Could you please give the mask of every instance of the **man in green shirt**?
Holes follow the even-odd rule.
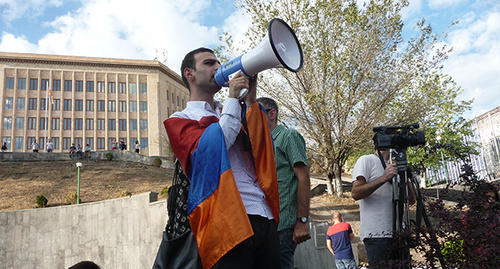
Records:
[[[287,128],[282,125],[278,125],[278,107],[276,102],[272,98],[262,98],[257,99],[264,107],[267,113],[274,143],[280,201],[280,210],[278,232],[280,237],[281,257],[281,269],[294,268],[294,261],[293,256],[297,245],[311,238],[309,233],[308,220],[310,200],[310,178],[309,169],[307,165],[306,148],[304,139],[300,133],[296,130]]]

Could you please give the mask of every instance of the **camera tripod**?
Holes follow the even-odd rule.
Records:
[[[438,240],[426,211],[418,181],[413,175],[411,167],[407,162],[407,148],[401,148],[397,149],[391,149],[390,159],[391,163],[393,155],[398,169],[399,181],[397,176],[393,177],[392,181],[393,191],[393,230],[395,238],[405,233],[409,234],[412,230],[412,221],[410,218],[410,207],[409,192],[413,190],[416,200],[416,217],[414,222],[417,242],[419,237],[420,229],[423,220],[434,246],[439,246]],[[406,265],[396,267],[403,269],[410,268],[410,264],[404,263],[411,260],[409,249],[415,246],[410,246],[407,239],[403,236],[399,242],[394,258],[402,262]],[[439,261],[442,267],[445,268],[444,258],[440,257]]]

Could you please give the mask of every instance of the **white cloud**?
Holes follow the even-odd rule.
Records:
[[[26,40],[25,36],[20,37],[16,37],[13,35],[9,33],[5,32],[4,31],[1,38],[0,47],[0,51],[5,52],[12,52],[31,53],[37,50],[37,46],[33,44]]]
[[[428,3],[430,8],[433,9],[444,9],[448,8],[452,6],[457,6],[468,1],[469,0],[429,0]]]
[[[160,52],[158,59],[162,60],[161,51],[166,50],[168,54],[166,65],[176,72],[179,72],[180,63],[185,54],[191,50],[201,46],[214,47],[218,42],[219,31],[214,27],[207,27],[200,24],[198,20],[198,13],[205,12],[211,2],[200,0],[179,1],[149,0],[139,2],[134,0],[93,0],[84,2],[81,8],[63,16],[57,18],[49,24],[54,30],[42,37],[37,44],[23,44],[27,48],[31,48],[31,52],[49,54],[102,57],[141,59],[154,59],[156,50]],[[0,49],[4,51],[18,52],[13,42],[21,43],[24,38],[16,38],[11,35],[7,39],[2,38]]]
[[[62,0],[51,0],[47,1],[41,0],[0,0],[0,7],[5,6],[7,7],[2,10],[2,17],[8,22],[22,17],[26,17],[30,18],[32,17],[36,17],[42,14],[44,10],[48,7],[58,7],[62,5]]]

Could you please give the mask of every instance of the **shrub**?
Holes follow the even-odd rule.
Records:
[[[36,198],[36,203],[38,208],[42,208],[47,207],[48,199],[43,195],[38,195]]]
[[[65,201],[67,205],[68,204],[76,204],[77,202],[77,194],[72,192],[70,192],[67,196]]]
[[[166,186],[161,190],[160,195],[163,195],[168,196],[169,191],[170,187],[171,186]]]
[[[124,190],[124,192],[123,190],[120,196],[121,197],[125,197],[130,196],[133,194],[128,190]]]
[[[157,167],[160,167],[162,163],[162,160],[161,159],[157,157],[157,159],[156,157],[153,161],[153,165]]]
[[[114,153],[107,153],[105,156],[107,161],[112,161],[114,157],[113,154]]]

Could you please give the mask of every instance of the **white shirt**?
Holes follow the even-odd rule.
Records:
[[[382,238],[392,237],[393,223],[393,204],[392,200],[393,194],[392,183],[386,182],[367,197],[359,200],[360,210],[360,239],[369,238]],[[371,182],[382,176],[385,173],[380,158],[374,154],[361,156],[356,163],[353,170],[353,177],[352,181],[354,182],[358,176],[363,176],[367,183]]]
[[[239,192],[248,215],[258,215],[270,219],[274,219],[271,208],[265,198],[265,195],[258,182],[255,172],[255,168],[251,152],[244,151],[242,141],[239,135],[241,127],[241,107],[237,98],[227,98],[221,113],[219,101],[215,103],[215,112],[207,102],[201,101],[188,101],[185,109],[181,112],[176,112],[170,116],[195,120],[199,121],[202,118],[208,116],[215,116],[218,118],[225,140],[231,167]]]

